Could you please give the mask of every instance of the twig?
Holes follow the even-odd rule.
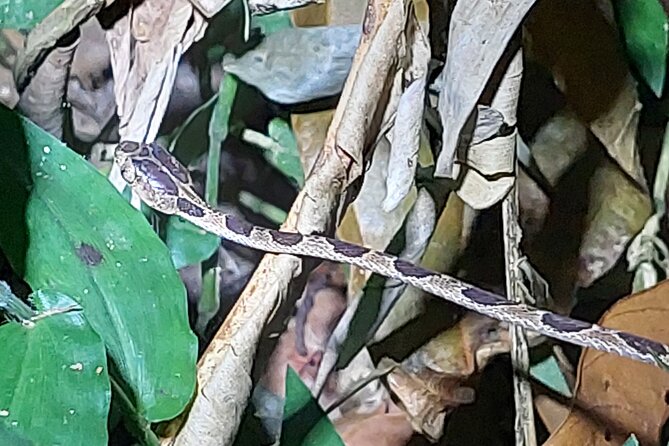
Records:
[[[509,328],[511,335],[511,360],[513,369],[514,397],[516,412],[515,422],[516,446],[536,446],[536,432],[534,423],[533,402],[531,387],[528,379],[530,366],[528,338],[524,330],[514,324]],[[522,237],[522,231],[519,224],[518,197],[517,180],[502,204],[502,209],[507,299],[516,302],[526,303],[526,295],[523,283],[520,263],[523,259],[520,249],[520,244]],[[518,88],[511,88],[519,84],[522,76],[522,50],[519,49],[511,61],[493,101],[493,106],[497,103],[508,105],[507,111],[512,114],[515,122],[515,108],[517,104]],[[514,175],[517,179],[518,165],[517,158],[513,163]],[[509,135],[516,141],[515,135]]]

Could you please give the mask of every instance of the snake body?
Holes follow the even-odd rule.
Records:
[[[147,205],[163,213],[177,215],[203,229],[235,243],[266,252],[318,258],[352,265],[413,286],[483,315],[541,333],[546,336],[573,344],[615,354],[669,369],[669,347],[664,344],[625,332],[614,330],[510,301],[447,275],[426,269],[383,252],[372,250],[362,246],[323,236],[285,232],[252,225],[232,215],[223,213],[209,206],[195,191],[188,170],[157,143],[148,144],[124,141],[116,147],[115,158],[124,179]]]

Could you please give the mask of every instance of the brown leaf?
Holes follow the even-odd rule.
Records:
[[[392,412],[390,413],[377,413],[364,417],[357,417],[353,419],[344,418],[336,422],[335,426],[346,446],[366,446],[370,445],[387,446],[402,446],[407,444],[413,433],[411,425],[407,419],[405,414],[401,412]]]
[[[642,445],[659,445],[662,428],[668,417],[667,400],[669,385],[669,373],[653,366],[588,349],[581,356],[578,372],[578,385],[575,405],[581,408],[580,412],[572,411],[567,420],[550,438],[546,444],[550,446],[579,444],[586,445],[609,445],[621,444],[630,433],[634,433]],[[600,324],[607,327],[622,330],[664,343],[669,342],[669,329],[667,322],[669,315],[669,281],[665,281],[653,288],[630,296],[618,302],[600,319]],[[575,434],[585,440],[574,442]],[[617,433],[622,435],[610,438]]]
[[[508,332],[499,329],[498,322],[474,313],[468,313],[457,325],[441,333],[420,348],[406,359],[388,375],[387,380],[389,387],[409,416],[414,429],[434,441],[438,440],[443,432],[443,423],[446,415],[459,405],[474,402],[474,390],[463,385],[464,381],[481,368],[495,355],[509,351],[509,341]],[[385,358],[381,363],[389,361]]]

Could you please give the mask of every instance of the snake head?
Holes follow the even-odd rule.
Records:
[[[114,157],[116,164],[120,167],[122,176],[127,183],[132,186],[137,179],[137,173],[133,164],[133,157],[139,157],[142,150],[142,144],[130,141],[122,141],[117,146],[115,150]]]
[[[178,212],[177,202],[182,192],[182,188],[190,187],[190,178],[186,169],[164,149],[155,143],[150,144],[122,141],[115,150],[115,161],[120,167],[123,178],[146,204],[155,209],[166,214],[174,214]]]

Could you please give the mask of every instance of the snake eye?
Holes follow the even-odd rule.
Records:
[[[133,153],[138,150],[139,146],[140,146],[139,143],[131,141],[121,141],[117,147],[116,151],[120,151],[123,152],[127,154]]]
[[[120,166],[121,170],[121,175],[125,181],[129,184],[134,183],[137,177],[137,174],[133,165],[131,161],[126,159]]]

